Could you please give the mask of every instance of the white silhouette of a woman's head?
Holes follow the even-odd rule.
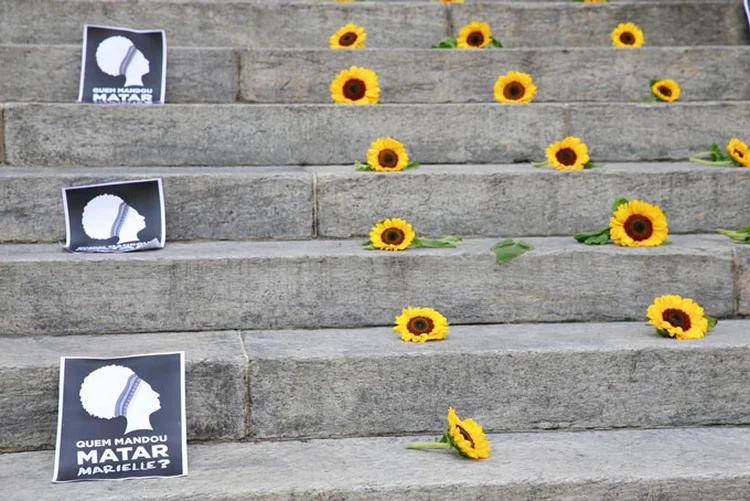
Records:
[[[95,370],[86,376],[81,386],[79,395],[82,406],[90,415],[102,419],[112,419],[123,415],[127,420],[127,425],[124,434],[139,430],[152,430],[150,415],[161,408],[158,393],[153,390],[149,384],[136,375],[134,371],[126,367],[118,365],[108,365]]]
[[[116,76],[125,75],[126,78],[125,87],[134,86],[143,86],[142,76],[150,72],[150,66],[149,62],[141,51],[136,48],[132,41],[122,36],[112,36],[102,41],[99,45],[96,52],[96,61],[101,71],[111,76]]]
[[[139,241],[138,232],[146,228],[145,219],[140,213],[125,203],[120,197],[109,194],[102,194],[89,201],[84,208],[82,216],[82,225],[85,232],[90,238],[98,240],[106,240],[115,236],[119,237],[118,243]]]

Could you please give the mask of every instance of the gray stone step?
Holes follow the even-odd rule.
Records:
[[[122,165],[137,166],[184,165],[343,165],[363,158],[373,139],[387,134],[405,143],[414,159],[423,163],[496,163],[538,160],[548,145],[569,135],[581,137],[603,161],[681,160],[706,149],[711,142],[723,143],[744,133],[750,120],[750,101],[729,103],[555,104],[543,103],[526,105],[476,104],[347,106],[343,105],[175,105],[138,107],[65,104],[10,104],[3,107],[5,163],[18,166]]]
[[[404,449],[411,441],[431,439],[427,436],[265,443],[201,445],[189,447],[189,476],[180,479],[74,483],[63,486],[50,483],[54,459],[52,451],[0,455],[0,482],[13,487],[13,501],[51,500],[60,501],[154,501],[167,499],[185,501],[236,501],[282,499],[311,499],[417,501],[440,499],[502,499],[507,501],[644,499],[741,501],[747,499],[747,485],[750,480],[750,431],[746,428],[696,428],[692,429],[632,430],[601,432],[490,435],[494,457],[480,462],[461,460],[448,451],[417,451]]]
[[[609,164],[599,169],[576,173],[533,168],[528,164],[498,165],[427,165],[401,173],[357,173],[353,165],[332,167],[124,168],[0,168],[0,242],[57,242],[65,239],[61,187],[157,177],[164,179],[167,213],[167,237],[169,241],[198,239],[241,240],[256,238],[289,239],[320,237],[346,238],[366,236],[375,221],[397,214],[411,222],[422,235],[459,234],[465,236],[566,236],[606,225],[612,201],[617,197],[640,198],[657,204],[667,211],[670,233],[712,232],[716,229],[746,227],[750,210],[750,169],[708,167],[689,163],[642,163],[634,164]],[[382,193],[400,193],[399,197],[383,197]]]
[[[45,448],[54,448],[57,419],[60,356],[91,356],[96,357],[177,351],[186,351],[186,390],[188,437],[192,440],[239,440],[248,434],[245,423],[247,396],[247,360],[239,332],[205,332],[201,333],[183,333],[135,334],[123,336],[97,337],[38,337],[23,339],[0,339],[0,452]]]
[[[65,232],[61,188],[70,186],[159,177],[163,178],[166,203],[168,240],[277,238],[278,239],[313,237],[313,174],[297,168],[286,167],[266,168],[261,167],[203,168],[178,167],[173,168],[0,168],[0,242],[48,242],[64,240]]]
[[[360,241],[234,242],[170,243],[164,250],[123,255],[70,255],[54,244],[0,245],[0,303],[5,307],[0,322],[0,335],[15,337],[54,333],[65,334],[209,330],[247,328],[303,328],[390,325],[403,306],[431,306],[443,312],[452,323],[538,322],[640,320],[654,297],[669,293],[695,298],[712,316],[723,317],[750,313],[750,249],[732,245],[727,237],[716,235],[672,236],[673,244],[655,248],[580,245],[571,237],[525,238],[535,249],[501,266],[490,249],[499,239],[469,240],[456,249],[410,249],[402,254],[363,250]]]
[[[477,19],[490,23],[496,36],[512,47],[544,47],[611,46],[610,32],[621,22],[634,22],[642,28],[649,45],[742,45],[748,41],[749,35],[741,1],[673,3],[614,2],[603,5],[580,5],[576,3],[500,2],[454,5],[414,3],[360,3],[340,4],[218,2],[137,2],[118,0],[113,2],[91,1],[3,0],[0,4],[0,43],[80,44],[83,23],[146,28],[165,28],[172,46],[214,47],[327,48],[329,36],[345,23],[354,22],[368,28],[368,46],[375,48],[407,47],[425,48],[448,35],[455,35],[462,25]]]
[[[650,96],[649,80],[658,77],[677,79],[682,88],[681,101],[750,100],[750,85],[744,77],[750,70],[750,47],[647,47],[633,52],[604,47],[569,49],[519,49],[468,51],[409,49],[338,51],[323,49],[262,49],[250,50],[169,48],[167,103],[233,103],[236,99],[264,103],[330,103],[329,83],[340,70],[355,64],[378,72],[383,95],[392,103],[437,103],[494,102],[492,85],[498,76],[510,70],[531,73],[539,89],[535,102],[628,102]],[[6,102],[74,102],[77,98],[81,47],[65,45],[0,45],[0,57],[6,70],[0,76],[0,98]]]
[[[646,322],[628,323],[493,325],[452,326],[446,341],[423,344],[406,344],[388,327],[355,330],[249,331],[243,333],[227,332],[117,335],[105,337],[73,336],[54,338],[0,339],[0,411],[0,451],[53,448],[55,439],[59,356],[106,356],[185,350],[187,355],[187,408],[189,440],[336,437],[441,432],[449,405],[475,417],[488,432],[629,427],[633,428],[746,423],[750,405],[747,368],[750,357],[750,320],[725,320],[703,340],[684,342],[660,338]]]

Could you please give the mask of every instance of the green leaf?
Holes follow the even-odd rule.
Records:
[[[496,253],[496,262],[500,264],[504,263],[533,249],[532,245],[520,240],[517,243],[510,239],[505,240],[497,243],[491,249]]]
[[[462,242],[462,237],[458,236],[443,236],[433,239],[415,238],[413,242],[415,247],[432,248],[455,248],[458,243]]]
[[[574,235],[575,240],[581,243],[589,245],[601,245],[608,244],[610,240],[610,229],[611,228],[607,227],[602,229],[585,232],[578,233]]]
[[[735,243],[744,244],[750,244],[750,226],[738,231],[721,229],[717,229],[717,232],[726,236],[733,240]]]
[[[361,163],[362,162],[356,161],[354,163],[357,171],[374,171],[374,170],[370,165]]]
[[[431,48],[443,49],[447,49],[456,48],[456,39],[453,37],[449,37],[437,43],[432,45]]]
[[[667,331],[657,328],[656,329],[657,334],[661,336],[662,337],[668,338],[671,337]]]
[[[661,245],[671,245],[674,243],[671,240],[667,239],[663,241]]]
[[[646,103],[653,103],[658,102],[660,101],[657,96],[654,95],[653,97],[648,97],[643,99],[641,102]]]
[[[549,166],[548,161],[544,160],[546,161],[538,162],[531,162],[532,167],[539,168],[537,167]]]
[[[720,161],[729,161],[730,159],[728,156],[717,143],[711,143],[709,150],[711,161],[715,162]]]
[[[626,204],[629,202],[627,198],[621,197],[616,199],[613,203],[612,208],[612,212],[615,212],[621,205]]]
[[[368,240],[368,241],[362,243],[363,249],[366,250],[377,250],[374,246],[371,241]]]
[[[649,82],[649,87],[653,87],[659,80],[655,79],[651,79]]]
[[[704,318],[708,321],[708,327],[707,331],[711,331],[718,323],[717,319],[704,314]]]
[[[584,170],[585,169],[589,169],[600,168],[606,165],[603,163],[594,163],[590,161],[583,165]]]
[[[420,166],[420,163],[415,161],[413,161],[408,163],[404,170],[416,168]]]
[[[494,38],[491,38],[490,43],[486,46],[489,48],[503,48],[503,47],[502,43],[498,40]]]

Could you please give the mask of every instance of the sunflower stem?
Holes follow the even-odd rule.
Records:
[[[701,152],[694,155],[690,157],[689,161],[695,163],[711,166],[727,166],[731,165],[731,161],[715,161],[707,160],[701,157],[712,154],[710,150],[705,152]]]
[[[544,161],[540,162],[531,162],[531,165],[534,167],[540,167],[547,166],[549,165],[547,161]]]
[[[449,449],[453,447],[449,443],[439,442],[415,442],[408,445],[406,449]]]

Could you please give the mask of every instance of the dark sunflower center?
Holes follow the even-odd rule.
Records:
[[[631,215],[626,221],[624,225],[624,229],[628,236],[629,236],[636,241],[640,241],[648,239],[653,233],[653,226],[651,220],[645,216],[636,214],[637,215]]]
[[[503,90],[504,97],[511,100],[516,100],[520,99],[525,95],[526,89],[521,83],[517,82],[512,82],[507,84]]]
[[[355,43],[357,39],[357,35],[356,34],[351,32],[347,32],[339,38],[339,45],[344,46],[349,46]]]
[[[484,35],[480,32],[473,32],[467,36],[467,41],[468,45],[477,47],[482,45],[485,39]]]
[[[475,446],[473,439],[470,434],[470,433],[465,430],[464,428],[459,425],[456,425],[460,433],[464,439],[470,442],[472,448],[476,447]]]
[[[675,309],[668,309],[663,312],[663,320],[668,322],[674,327],[679,327],[686,331],[690,329],[691,325],[690,318],[688,314],[681,310]]]
[[[670,97],[672,96],[672,92],[671,89],[665,86],[660,86],[658,89],[659,91],[663,96]]]
[[[557,160],[562,164],[568,166],[575,165],[577,158],[575,151],[569,148],[564,148],[557,152],[556,155]]]
[[[378,155],[378,161],[381,166],[385,168],[393,168],[397,166],[399,158],[397,154],[393,150],[389,149],[383,149]]]
[[[621,43],[628,45],[633,45],[635,42],[635,36],[630,32],[625,32],[620,35],[619,39],[620,39]]]
[[[432,331],[434,327],[434,324],[432,320],[426,317],[415,317],[411,319],[407,325],[407,328],[411,333],[416,335],[428,333]]]
[[[399,245],[404,241],[405,237],[405,233],[401,229],[397,228],[388,228],[381,233],[381,239],[384,243],[392,245]]]
[[[354,101],[362,99],[365,95],[366,91],[366,86],[364,82],[359,79],[354,78],[347,80],[343,87],[343,93],[346,98]]]
[[[740,158],[744,158],[744,153],[738,149],[734,149],[733,151],[736,156]]]

